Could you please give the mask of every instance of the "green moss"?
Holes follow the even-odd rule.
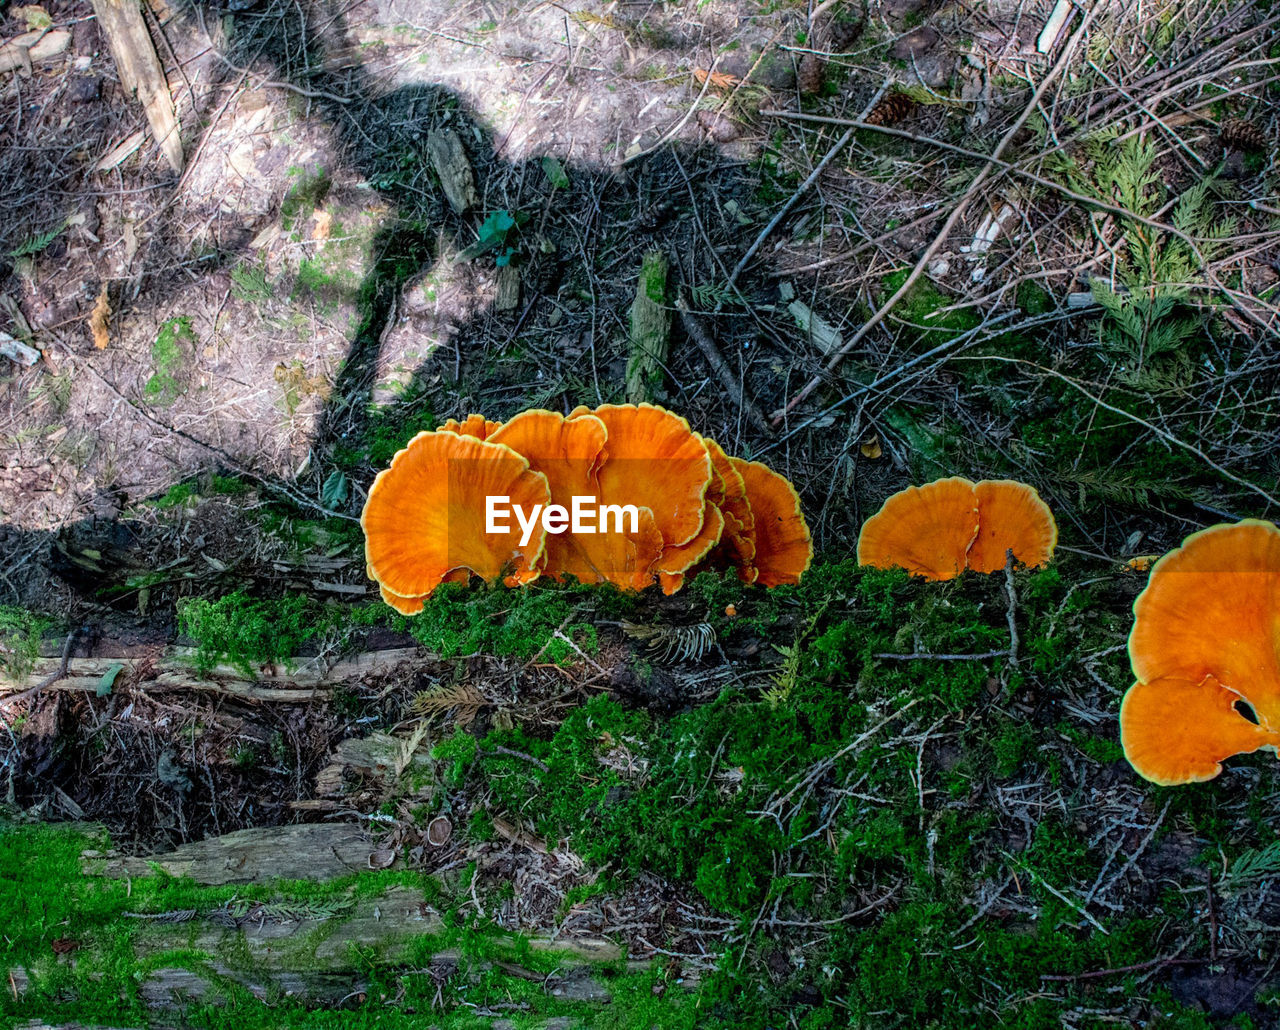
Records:
[[[938,314],[952,303],[952,299],[941,292],[926,278],[916,282],[895,308],[895,319],[907,324],[907,330],[928,347],[935,346],[949,336],[957,335],[978,325],[982,319],[972,309],[966,308]],[[886,276],[882,284],[882,293],[885,298],[897,291],[907,279],[910,270],[904,268]]]
[[[306,217],[323,202],[329,191],[332,181],[327,171],[318,165],[310,171],[298,166],[290,167],[288,174],[295,179],[281,205],[282,224],[285,231],[290,231],[299,217]]]
[[[189,349],[197,340],[189,317],[181,316],[169,320],[164,323],[152,346],[151,355],[154,372],[144,387],[144,397],[149,403],[162,406],[170,404],[184,391],[178,377],[185,362],[184,348]]]
[[[276,600],[253,598],[240,590],[215,601],[201,598],[181,600],[177,606],[180,631],[193,639],[196,645],[195,664],[200,671],[207,672],[222,661],[232,664],[252,678],[260,665],[290,660],[296,656],[302,644],[320,634],[332,621],[332,615],[308,596],[292,595]]]
[[[41,641],[44,633],[55,625],[55,619],[17,606],[0,605],[0,668],[8,678],[16,682],[24,681],[32,670],[38,658]]]
[[[527,659],[538,657],[550,663],[570,663],[579,659],[579,652],[591,654],[598,648],[596,628],[587,621],[574,621],[575,617],[592,613],[629,611],[635,600],[611,589],[537,583],[527,588],[511,590],[503,588],[475,589],[459,584],[445,584],[434,592],[421,613],[408,622],[409,630],[424,647],[446,658],[475,653],[510,655]]]

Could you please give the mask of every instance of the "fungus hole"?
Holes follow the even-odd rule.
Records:
[[[1257,715],[1251,705],[1246,701],[1242,699],[1238,699],[1233,703],[1233,707],[1236,711],[1253,724],[1257,725],[1259,722]]]

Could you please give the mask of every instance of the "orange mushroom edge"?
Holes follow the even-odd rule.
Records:
[[[606,404],[590,410],[582,406],[569,414],[570,420],[591,416],[602,420],[608,435],[598,475],[601,503],[629,503],[651,510],[665,547],[688,544],[703,530],[706,496],[712,480],[711,458],[701,438],[693,433],[686,419],[651,403],[614,405]]]
[[[1275,648],[1280,636],[1280,529],[1270,522],[1251,519],[1198,531],[1154,564],[1146,587],[1134,602],[1134,623],[1127,646],[1136,683],[1125,696],[1120,715],[1121,739],[1125,755],[1138,773],[1153,782],[1169,785],[1207,780],[1219,774],[1224,758],[1280,745],[1280,659]]]
[[[1017,562],[1031,568],[1047,565],[1053,555],[1058,540],[1058,530],[1053,514],[1034,487],[1012,480],[984,480],[975,484],[973,489],[977,504],[978,518],[978,531],[967,553],[966,566],[971,570],[984,573],[996,572],[1006,567],[1009,550]]]
[[[932,580],[952,579],[966,568],[968,551],[978,535],[979,521],[978,501],[971,480],[953,476],[921,486],[909,487],[890,496],[878,512],[862,524],[857,547],[858,564],[879,568],[903,568],[912,574]]]
[[[754,521],[753,534],[755,549],[753,563],[757,573],[755,582],[767,587],[797,584],[812,562],[813,552],[811,535],[802,511],[799,496],[788,479],[759,462],[730,457],[730,462],[742,477]]]
[[[450,419],[437,429],[438,432],[449,432],[460,435],[473,437],[484,441],[501,427],[502,423],[486,419],[482,414],[469,414],[465,420]]]
[[[510,447],[446,431],[418,433],[372,484],[360,520],[364,532],[367,572],[379,585],[390,605],[407,614],[415,614],[439,584],[475,574],[489,583],[502,576],[509,585],[522,585],[540,576],[545,550],[545,531],[537,524],[522,545],[519,526],[504,533],[486,534],[486,497],[504,495],[523,507],[549,503],[548,480]]]
[[[1121,741],[1125,756],[1135,770],[1146,779],[1164,787],[1211,780],[1221,772],[1223,759],[1269,747],[1280,755],[1280,732],[1254,721],[1239,710],[1244,698],[1209,675],[1199,682],[1171,677],[1134,684],[1125,695],[1120,712]]]
[[[707,498],[720,509],[725,521],[720,542],[709,557],[709,564],[716,568],[731,567],[736,569],[740,580],[746,584],[754,583],[759,573],[755,566],[754,517],[742,475],[718,443],[714,439],[703,437],[712,462],[713,482]]]
[[[1032,486],[1010,480],[985,480],[975,483],[961,477],[952,477],[917,487],[909,487],[889,497],[878,513],[866,521],[860,534],[857,551],[859,564],[881,568],[903,568],[914,575],[933,580],[952,579],[966,569],[990,574],[1005,568],[1010,550],[1017,562],[1032,568],[1047,565],[1057,544],[1058,530],[1051,511]]]

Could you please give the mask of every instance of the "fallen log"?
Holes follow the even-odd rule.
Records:
[[[509,931],[485,930],[491,948],[479,959],[474,949],[456,945],[443,914],[422,889],[397,883],[373,895],[368,889],[272,894],[269,900],[214,894],[206,905],[171,911],[124,911],[115,917],[130,926],[129,943],[137,968],[138,998],[151,1010],[165,1013],[192,1004],[244,1003],[246,993],[270,1005],[285,997],[313,1007],[340,1008],[359,1003],[397,979],[423,978],[429,983],[476,983],[499,974],[539,985],[546,997],[585,1005],[606,1005],[612,1001],[610,985],[593,965],[604,962],[634,972],[647,968],[646,962],[624,961],[623,949],[608,939],[591,937],[517,938]],[[374,844],[357,824],[321,824],[248,830],[181,846],[171,852],[144,858],[89,850],[81,855],[85,875],[130,879],[159,875],[183,876],[205,887],[294,880],[330,881],[367,867]],[[44,970],[0,966],[0,971],[15,998],[40,989]],[[91,934],[61,958],[63,963],[98,962]],[[551,1019],[520,1025],[551,1028],[561,1024]],[[528,957],[530,953],[554,956],[554,964]],[[50,1030],[36,1021],[29,1030]]]
[[[243,668],[219,663],[206,673],[196,670],[194,648],[171,647],[156,658],[144,656],[95,657],[69,659],[64,676],[44,686],[44,690],[97,692],[111,669],[119,667],[110,687],[113,691],[203,691],[262,701],[299,703],[327,696],[335,686],[374,674],[385,673],[411,661],[429,658],[429,653],[415,647],[356,653],[334,662],[315,657],[298,657],[289,662],[260,667],[257,678],[246,677]],[[28,674],[18,679],[0,674],[0,704],[43,683],[61,666],[58,658],[44,657],[37,659]]]

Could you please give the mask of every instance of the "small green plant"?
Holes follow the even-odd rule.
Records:
[[[16,248],[9,252],[9,256],[17,258],[39,254],[49,246],[66,227],[67,223],[65,219],[61,224],[46,232],[30,237]]]
[[[313,171],[308,172],[305,168],[294,166],[289,169],[288,174],[296,179],[281,204],[282,223],[285,230],[290,230],[298,217],[306,217],[325,200],[332,183],[331,178],[323,166],[317,165]]]
[[[260,264],[241,262],[231,270],[232,289],[235,296],[244,302],[261,303],[271,298],[272,292],[265,267]]]
[[[11,681],[20,682],[29,675],[39,655],[40,642],[44,631],[53,625],[53,620],[16,606],[0,605],[0,667]]]
[[[197,341],[189,316],[180,316],[168,320],[163,324],[152,347],[151,356],[155,371],[144,387],[144,397],[151,404],[162,406],[170,404],[182,394],[183,388],[177,377],[184,362],[184,346],[189,348]]]
[[[1157,388],[1185,384],[1192,372],[1191,342],[1203,332],[1205,319],[1195,306],[1205,284],[1199,254],[1210,260],[1221,249],[1216,243],[1235,231],[1232,219],[1219,217],[1211,201],[1213,179],[1205,178],[1182,194],[1173,209],[1171,223],[1177,234],[1164,232],[1138,219],[1152,219],[1166,204],[1166,191],[1156,161],[1159,152],[1155,141],[1136,137],[1116,143],[1117,127],[1092,136],[1085,147],[1093,169],[1086,175],[1074,165],[1067,166],[1068,179],[1077,190],[1131,211],[1136,218],[1119,217],[1124,230],[1123,261],[1117,265],[1116,282],[1092,279],[1091,292],[1106,314],[1098,323],[1098,339],[1121,381],[1138,386]],[[1198,241],[1194,248],[1187,238]]]
[[[494,259],[499,268],[510,262],[515,253],[515,247],[507,243],[510,234],[517,224],[517,218],[505,209],[499,209],[490,213],[480,227],[478,240],[457,254],[455,260],[459,263],[472,260],[482,255],[497,250],[501,252]]]

